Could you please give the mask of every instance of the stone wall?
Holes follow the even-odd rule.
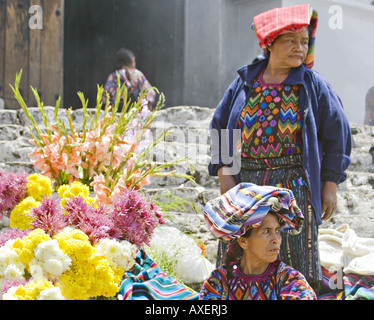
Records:
[[[155,137],[162,129],[171,128],[171,133],[164,141],[155,148],[153,158],[157,162],[169,161],[181,156],[188,156],[195,169],[194,173],[186,162],[175,167],[179,172],[190,173],[196,178],[196,184],[182,179],[170,178],[152,178],[152,185],[146,187],[146,193],[152,195],[158,195],[169,192],[174,195],[184,199],[191,204],[186,206],[186,212],[168,212],[167,217],[167,225],[173,226],[204,240],[209,240],[207,248],[209,259],[213,261],[216,250],[216,243],[207,228],[203,218],[202,211],[207,201],[219,195],[218,179],[207,174],[207,165],[209,161],[209,141],[208,126],[214,110],[207,108],[180,106],[162,110],[154,123],[152,129]],[[352,164],[348,171],[348,180],[338,187],[338,207],[337,211],[331,220],[321,226],[323,227],[336,227],[344,223],[348,223],[360,237],[374,237],[374,166],[374,128],[362,125],[351,124],[354,144],[353,143]],[[34,169],[30,162],[28,155],[34,148],[29,142],[30,138],[27,119],[21,110],[0,110],[0,169],[17,172],[22,168],[31,173]],[[73,116],[76,127],[81,126],[82,110],[75,110]],[[31,109],[35,119],[42,127],[42,121],[38,109]],[[53,116],[53,108],[48,109],[49,114]],[[60,116],[65,117],[62,110]]]

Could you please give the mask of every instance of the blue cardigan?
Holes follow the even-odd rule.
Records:
[[[311,193],[312,204],[317,216],[318,223],[322,224],[321,192],[324,182],[329,181],[339,184],[346,180],[347,176],[345,171],[351,163],[350,157],[352,145],[352,140],[350,127],[343,110],[342,104],[338,96],[332,89],[327,81],[319,74],[303,66],[292,69],[284,84],[299,85],[301,89],[299,102],[300,110],[303,120],[303,163]],[[221,133],[221,129],[226,129],[231,135],[239,130],[238,123],[241,112],[248,100],[252,89],[253,80],[267,64],[268,60],[262,60],[237,70],[239,75],[230,86],[215,111],[210,126],[212,159],[208,167],[210,175],[216,176],[219,168],[228,164],[227,159],[233,159],[233,154],[227,150],[233,150],[233,137],[226,142]],[[240,183],[238,171],[234,176],[237,183]],[[228,147],[222,147],[228,142]]]

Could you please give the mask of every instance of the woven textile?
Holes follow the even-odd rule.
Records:
[[[266,271],[260,275],[246,275],[241,272],[238,261],[217,268],[205,282],[200,293],[199,300],[316,300],[316,295],[302,274],[279,260],[274,261],[276,262],[270,263]]]
[[[337,270],[333,268],[334,272],[330,272],[325,268],[322,267],[323,283],[322,282],[321,294],[318,298],[318,300],[374,300],[374,277],[369,275],[343,274],[342,270]]]
[[[239,120],[239,126],[242,131],[242,156],[254,158],[266,158],[286,156],[302,153],[302,119],[299,110],[299,86],[295,85],[269,84],[265,83],[262,76],[262,71],[259,76],[255,78],[252,91],[248,101],[241,113]]]
[[[264,50],[273,43],[276,38],[280,35],[289,32],[298,32],[311,25],[312,29],[311,37],[307,57],[304,63],[307,68],[312,68],[314,63],[314,45],[318,20],[318,13],[308,4],[303,5],[297,5],[289,7],[277,8],[262,13],[254,17],[252,27],[259,42],[260,47]]]
[[[269,211],[275,212],[282,221],[281,230],[291,234],[296,234],[300,232],[303,222],[303,216],[297,205],[292,191],[286,189],[267,186],[258,186],[251,183],[241,183],[219,197],[208,202],[205,207],[204,214],[205,219],[212,233],[218,238],[226,242],[232,242],[241,236],[250,228],[258,227]]]
[[[173,278],[162,271],[158,265],[142,250],[139,250],[137,255],[135,268],[130,272],[126,272],[125,278],[121,284],[119,293],[124,300],[197,300],[199,295],[198,293],[189,289]]]

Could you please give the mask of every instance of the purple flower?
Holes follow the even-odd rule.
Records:
[[[24,199],[27,195],[27,178],[28,174],[24,171],[17,174],[15,173],[7,173],[4,171],[0,171],[0,219],[5,214],[9,215],[12,209]]]
[[[74,197],[70,199],[66,202],[65,209],[68,213],[68,217],[69,225],[75,225],[85,233],[89,238],[92,244],[97,243],[100,239],[107,238],[113,238],[117,239],[119,236],[119,232],[114,223],[112,217],[108,215],[104,206],[100,204],[97,208],[86,203],[85,199],[79,196],[80,197]]]
[[[10,280],[5,280],[3,284],[2,292],[3,294],[7,293],[8,290],[13,287],[17,287],[21,285],[24,286],[29,282],[28,280],[24,279],[8,279]]]
[[[80,196],[76,197],[74,197],[66,200],[65,207],[66,212],[68,213],[68,217],[69,225],[78,225],[81,219],[86,215],[88,211],[93,211],[94,209],[93,207],[88,205],[84,198]]]
[[[13,239],[22,238],[28,235],[31,230],[31,229],[26,230],[22,230],[13,228],[10,228],[5,231],[0,233],[0,247],[1,247],[9,240]]]
[[[113,208],[111,213],[116,226],[120,232],[120,239],[126,240],[140,247],[144,244],[149,245],[153,231],[159,223],[163,224],[164,222],[160,213],[154,203],[147,201],[137,190],[124,190],[121,194],[116,197],[113,202]]]
[[[31,215],[33,219],[32,224],[34,228],[39,228],[43,230],[52,237],[58,232],[67,226],[68,226],[68,220],[62,211],[60,206],[59,199],[55,198],[45,198],[39,207],[30,209]]]

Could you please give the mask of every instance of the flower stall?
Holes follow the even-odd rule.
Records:
[[[191,176],[168,170],[176,163],[189,160],[185,158],[162,164],[152,163],[152,150],[167,134],[167,129],[154,139],[151,134],[150,127],[157,114],[164,104],[163,94],[153,110],[149,110],[145,97],[147,92],[142,93],[137,102],[130,105],[125,88],[118,90],[115,104],[102,106],[103,87],[99,87],[95,109],[88,109],[88,102],[82,93],[78,93],[82,106],[82,128],[75,128],[70,109],[66,109],[67,124],[59,116],[60,99],[56,102],[53,123],[48,118],[37,91],[32,88],[44,125],[39,126],[26,105],[19,90],[22,71],[16,77],[15,86],[11,89],[30,123],[31,142],[36,150],[29,155],[37,173],[29,174],[25,172],[16,173],[0,172],[0,220],[9,220],[9,227],[0,232],[0,268],[1,298],[13,300],[79,300],[108,298],[115,299],[130,299],[136,296],[135,284],[147,287],[152,299],[172,298],[179,299],[196,299],[199,294],[178,281],[170,268],[166,274],[153,259],[152,254],[166,269],[165,256],[171,261],[177,255],[164,253],[161,258],[159,247],[167,248],[167,243],[157,244],[162,238],[182,238],[171,234],[176,230],[159,229],[164,222],[161,209],[142,192],[142,187],[151,183],[151,178],[170,176],[193,180]],[[212,268],[194,239],[190,245],[196,260],[197,253],[205,264],[204,268]],[[152,295],[152,286],[156,283],[169,291],[163,297],[161,288],[157,295]],[[121,112],[117,112],[121,96],[125,102]],[[186,263],[176,263],[176,270],[181,269]],[[169,236],[165,237],[165,232],[169,232]],[[184,247],[189,242],[183,241]],[[154,234],[159,236],[153,239]]]

